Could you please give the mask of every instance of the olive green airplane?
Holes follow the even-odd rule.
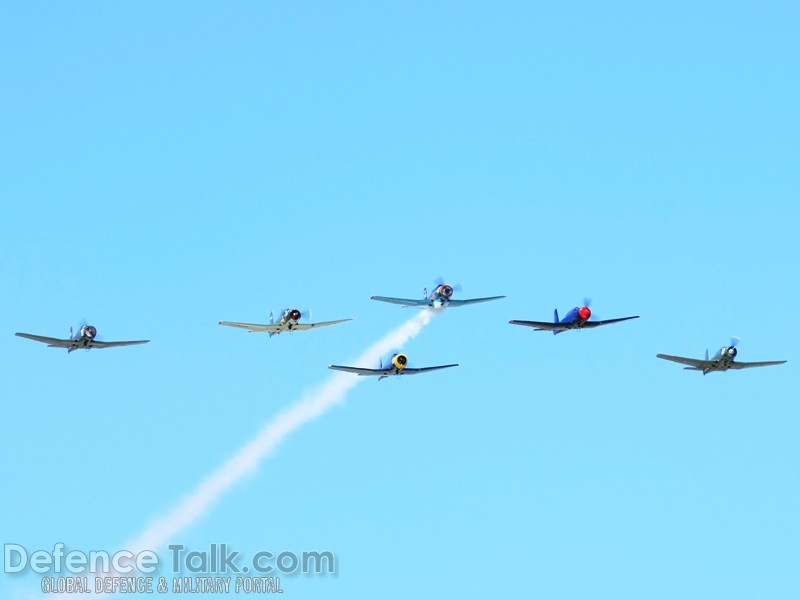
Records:
[[[270,324],[261,324],[219,321],[219,325],[245,329],[249,332],[266,332],[271,337],[286,331],[300,331],[333,325],[353,320],[349,318],[325,322],[311,323],[300,323],[301,318],[309,319],[312,316],[310,310],[301,310],[294,308],[288,308],[283,310],[277,322],[275,322],[273,313],[270,312]]]

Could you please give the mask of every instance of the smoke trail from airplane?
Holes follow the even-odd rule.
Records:
[[[138,537],[122,547],[136,555],[145,550],[156,550],[165,546],[175,536],[201,519],[225,493],[248,475],[256,471],[263,459],[270,455],[281,442],[303,425],[323,415],[327,410],[343,401],[348,391],[364,379],[350,374],[337,372],[321,385],[305,394],[301,400],[278,414],[269,422],[227,462],[207,477],[186,497],[164,516],[151,523]],[[371,363],[376,357],[401,347],[407,342],[417,336],[421,331],[441,309],[430,309],[426,308],[370,347],[354,363],[360,365]],[[100,592],[91,595],[73,594],[53,594],[57,598],[69,598],[75,600],[104,594]],[[98,577],[113,577],[123,575],[113,571],[97,573]],[[131,573],[124,576],[136,575]]]
[[[132,542],[124,547],[135,554],[145,550],[154,550],[165,545],[176,535],[193,524],[207,513],[214,504],[231,488],[249,474],[257,470],[261,461],[272,453],[281,442],[303,425],[323,415],[327,410],[343,401],[348,391],[357,385],[363,378],[344,373],[336,373],[319,387],[306,394],[300,401],[277,415],[268,423],[228,461],[199,484],[196,489],[164,516],[151,524]],[[360,365],[370,363],[378,356],[400,347],[418,335],[437,313],[435,309],[424,309],[365,351],[355,362]]]

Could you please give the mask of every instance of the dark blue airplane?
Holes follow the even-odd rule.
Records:
[[[552,331],[554,335],[569,330],[575,329],[592,328],[628,320],[639,318],[639,316],[632,316],[621,318],[594,321],[590,320],[592,313],[589,307],[591,300],[585,297],[583,306],[572,308],[564,318],[559,320],[558,310],[554,310],[554,322],[546,322],[519,320],[512,320],[508,322],[511,324],[533,327],[535,331]]]
[[[413,368],[407,367],[407,356],[402,353],[395,353],[385,361],[379,359],[379,368],[375,369],[337,365],[329,365],[327,368],[355,374],[362,376],[379,376],[379,381],[391,375],[411,375],[460,366],[457,364],[451,364],[417,368]]]

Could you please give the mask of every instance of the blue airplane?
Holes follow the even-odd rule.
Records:
[[[760,367],[784,364],[786,360],[774,361],[750,362],[736,362],[734,360],[738,353],[736,347],[740,339],[733,337],[731,340],[731,345],[720,348],[712,357],[709,357],[709,353],[706,349],[705,355],[705,359],[695,359],[663,354],[656,354],[658,358],[687,365],[684,370],[700,371],[705,375],[710,372],[719,371],[726,371],[730,369],[738,370],[747,368]]]
[[[407,367],[407,355],[400,353],[395,353],[385,361],[379,360],[379,369],[374,369],[336,365],[329,365],[327,368],[355,374],[362,376],[379,376],[379,381],[386,378],[391,375],[413,375],[448,368],[460,366],[457,364],[453,364],[416,368]]]
[[[621,318],[602,320],[591,320],[592,313],[589,307],[591,300],[585,297],[583,306],[572,308],[563,319],[559,319],[558,310],[554,310],[554,322],[548,322],[517,320],[510,320],[509,324],[533,327],[535,331],[552,331],[554,335],[566,331],[574,329],[592,328],[633,319],[639,318],[639,316],[632,316]]]

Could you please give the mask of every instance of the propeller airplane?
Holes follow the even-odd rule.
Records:
[[[407,355],[400,353],[395,353],[386,361],[379,361],[379,369],[374,369],[336,365],[329,365],[327,368],[355,374],[362,376],[379,376],[379,381],[393,375],[412,375],[459,366],[458,364],[452,364],[417,368],[407,367]]]
[[[592,312],[590,309],[591,299],[585,298],[582,306],[571,309],[563,319],[559,319],[558,310],[554,311],[554,322],[529,321],[523,320],[510,320],[509,324],[533,327],[535,331],[552,331],[554,335],[573,329],[593,328],[601,326],[638,318],[639,316],[633,316],[604,320],[591,320]]]
[[[270,311],[270,324],[258,324],[234,322],[219,321],[219,325],[246,329],[250,332],[267,332],[271,337],[285,331],[301,331],[343,323],[352,320],[351,318],[315,323],[300,323],[300,319],[307,319],[311,318],[311,310],[301,310],[294,308],[287,308],[282,311],[278,321],[275,323],[273,312]]]
[[[97,328],[91,325],[83,324],[75,334],[71,327],[68,339],[62,339],[17,332],[16,336],[48,344],[48,347],[61,348],[66,348],[68,353],[78,349],[84,349],[88,350],[94,348],[102,349],[106,348],[145,344],[150,341],[148,340],[109,342],[103,341],[97,339]]]
[[[438,278],[435,283],[435,288],[429,295],[427,287],[423,289],[423,299],[412,299],[378,296],[371,296],[372,300],[402,305],[404,307],[417,307],[422,308],[429,307],[433,308],[456,307],[485,302],[505,298],[505,296],[498,296],[469,299],[453,299],[454,292],[461,292],[461,284],[452,284],[446,283],[443,279]]]
[[[734,360],[738,353],[736,347],[740,339],[733,337],[730,344],[731,345],[720,348],[711,358],[707,349],[705,355],[705,359],[695,359],[664,354],[656,354],[658,358],[687,365],[684,370],[700,371],[705,375],[711,372],[718,371],[726,371],[729,369],[739,370],[749,368],[760,367],[784,364],[787,360],[773,361],[751,362],[737,362]]]

